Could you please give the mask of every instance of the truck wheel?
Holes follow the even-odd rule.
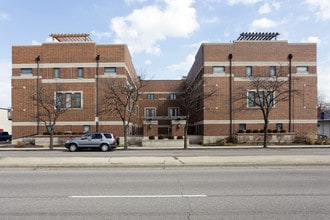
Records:
[[[101,147],[100,147],[103,152],[105,152],[109,150],[109,146],[106,144],[102,144]]]
[[[77,151],[77,146],[74,144],[70,144],[69,149],[70,152],[74,152]]]

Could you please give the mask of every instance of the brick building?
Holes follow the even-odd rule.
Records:
[[[261,112],[245,99],[245,108],[238,111],[239,105],[234,99],[238,93],[238,89],[245,88],[246,96],[253,93],[254,88],[247,88],[252,76],[258,76],[270,79],[275,76],[281,74],[282,79],[291,85],[292,90],[298,90],[299,94],[292,93],[289,101],[275,103],[269,118],[269,128],[274,129],[280,129],[297,133],[317,133],[317,81],[316,58],[316,43],[290,43],[273,39],[278,35],[259,33],[255,35],[244,33],[233,43],[203,43],[196,54],[195,61],[186,77],[181,80],[151,80],[141,92],[138,104],[138,111],[134,116],[129,133],[147,136],[169,135],[178,136],[183,134],[182,127],[186,122],[179,100],[185,95],[179,89],[184,80],[192,84],[200,84],[200,90],[205,92],[211,87],[217,88],[217,95],[209,100],[203,100],[188,123],[190,134],[200,136],[203,141],[211,141],[220,137],[226,137],[241,130],[256,129],[262,129],[263,120]],[[138,78],[131,60],[130,54],[126,45],[99,45],[91,41],[88,35],[59,34],[53,36],[54,42],[31,46],[13,46],[12,51],[12,130],[14,138],[45,132],[43,124],[38,126],[36,105],[31,100],[31,96],[35,94],[38,86],[54,92],[54,99],[60,98],[70,105],[65,106],[69,109],[60,117],[56,125],[56,131],[79,133],[96,130],[98,125],[100,130],[110,130],[121,136],[123,135],[121,119],[97,114],[97,81],[110,80],[126,83]]]

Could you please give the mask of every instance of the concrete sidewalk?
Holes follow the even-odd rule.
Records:
[[[162,168],[162,169],[174,167],[248,167],[271,166],[330,166],[330,155],[303,155],[289,156],[285,155],[267,156],[192,156],[190,157],[186,156],[182,157],[168,156],[125,157],[77,157],[74,153],[70,153],[72,157],[0,157],[0,168],[28,168],[32,169],[45,168],[139,168],[143,167],[148,168]],[[188,150],[199,149],[248,149],[252,148],[257,149],[262,149],[262,145],[256,146],[211,146],[191,145]],[[317,148],[330,148],[330,145],[270,145],[268,149]],[[0,151],[49,151],[48,148],[33,147],[29,148],[0,147]],[[128,150],[155,150],[159,149],[168,150],[178,150],[182,147],[150,147],[130,146]],[[66,151],[65,147],[55,147],[54,150]],[[115,150],[124,150],[120,147]]]
[[[0,158],[0,168],[28,168],[32,169],[45,168],[139,168],[143,167],[148,168],[162,168],[197,167],[248,167],[271,166],[330,166],[330,155],[322,156],[301,155],[303,156],[210,156],[176,157],[94,157],[4,157]]]

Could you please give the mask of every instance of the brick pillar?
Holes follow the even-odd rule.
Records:
[[[171,135],[175,137],[180,136],[184,136],[184,127],[186,123],[186,120],[172,120],[171,123],[172,132]]]
[[[157,137],[158,135],[158,121],[152,120],[147,120],[143,122],[143,136],[146,138],[150,137],[148,136],[153,136]]]

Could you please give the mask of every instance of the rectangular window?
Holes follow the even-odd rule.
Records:
[[[60,69],[58,68],[54,68],[54,78],[60,78]]]
[[[298,66],[296,67],[297,73],[308,73],[308,67],[306,66]]]
[[[66,93],[65,96],[65,104],[66,108],[71,108],[71,93]]]
[[[246,124],[239,124],[239,130],[246,130]]]
[[[81,98],[81,93],[74,93],[74,108],[81,108],[82,105],[80,104],[82,103]]]
[[[116,67],[104,67],[104,73],[112,74],[116,73]]]
[[[21,68],[21,74],[32,74],[32,68]]]
[[[252,66],[246,66],[246,77],[251,77],[252,75]]]
[[[278,131],[282,131],[283,127],[283,124],[281,123],[276,123],[276,130]]]
[[[79,78],[83,78],[84,74],[83,73],[83,68],[79,67],[77,70],[77,77]]]
[[[255,93],[257,92],[253,91],[248,91],[248,107],[255,107],[256,103],[255,105]]]
[[[270,91],[258,91],[260,92],[252,91],[248,91],[247,97],[248,107],[251,107],[264,106],[265,108],[269,108],[274,106],[275,102],[274,97],[274,92]]]
[[[177,96],[176,98],[176,93],[171,93],[170,96],[171,101],[172,100],[176,100]]]
[[[213,66],[213,74],[217,74],[221,73],[224,74],[225,72],[225,67],[223,66]]]
[[[172,107],[168,108],[168,116],[170,116],[174,117],[179,116],[179,108],[175,107]]]
[[[84,125],[83,128],[83,130],[85,133],[90,132],[90,125]]]
[[[75,108],[81,108],[82,104],[81,106],[82,101],[81,98],[82,97],[80,92],[73,93],[71,92],[57,92],[56,95],[55,99],[55,104],[56,108],[70,108],[68,109]]]
[[[145,116],[146,118],[155,117],[156,115],[156,108],[146,108],[145,111]]]
[[[152,93],[148,93],[147,96],[148,101],[149,100],[153,100],[154,98],[154,94]]]
[[[62,108],[63,106],[63,94],[61,93],[56,93],[55,102],[55,107],[58,108]]]
[[[269,71],[270,77],[275,77],[276,75],[276,67],[274,66],[270,66]]]

